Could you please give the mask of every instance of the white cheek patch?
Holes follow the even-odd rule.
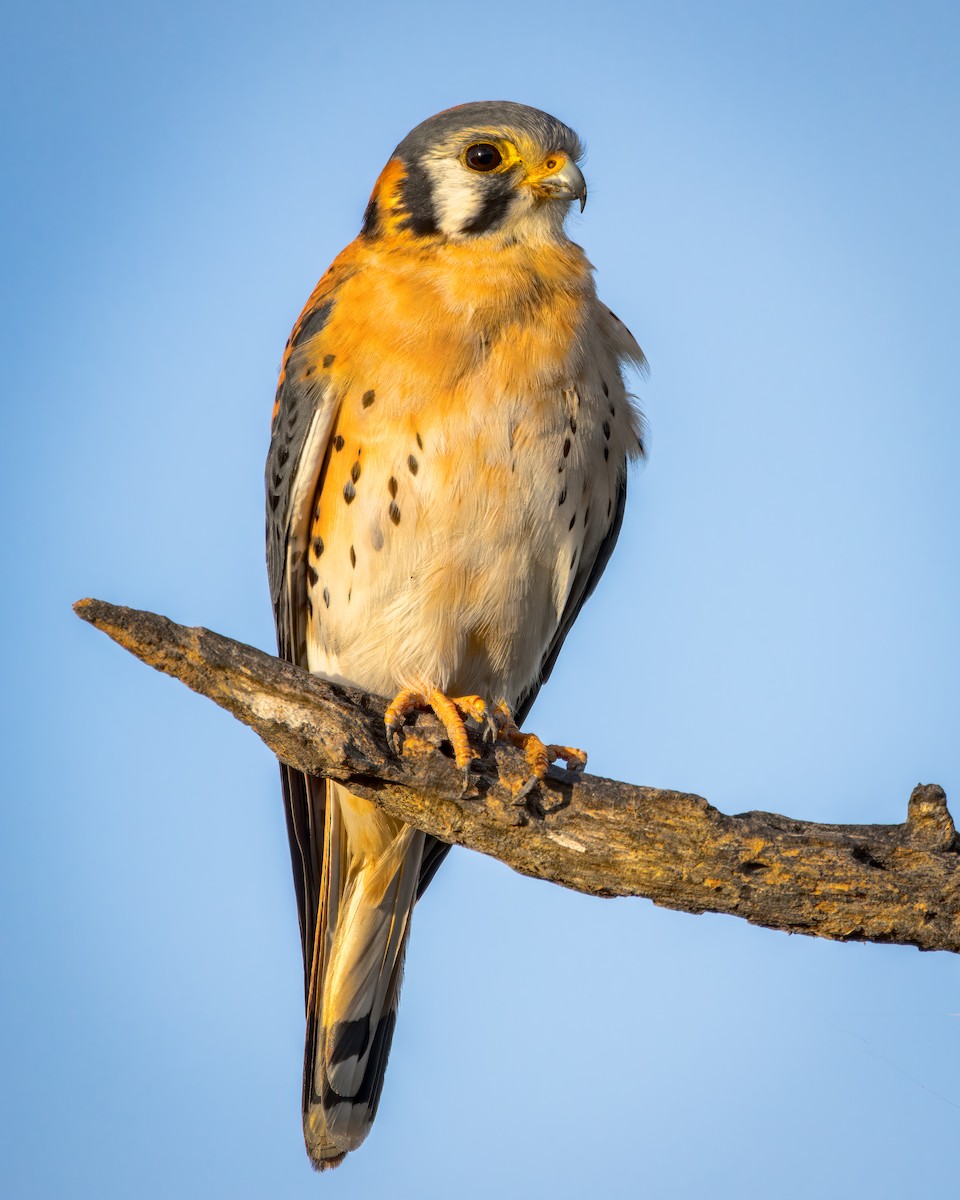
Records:
[[[432,199],[438,227],[446,236],[457,236],[479,213],[484,201],[481,180],[471,176],[457,159],[443,158],[427,159],[423,164],[430,177],[432,188]]]

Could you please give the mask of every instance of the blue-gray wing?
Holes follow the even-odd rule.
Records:
[[[334,302],[325,299],[307,306],[294,329],[285,353],[275,404],[270,447],[266,464],[266,555],[280,657],[302,667],[307,668],[306,633],[308,616],[306,551],[313,509],[322,483],[330,435],[339,401],[317,344]],[[305,991],[309,981],[322,870],[326,783],[282,764],[280,768],[305,967]]]

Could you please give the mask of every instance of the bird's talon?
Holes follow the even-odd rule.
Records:
[[[541,781],[536,774],[530,776],[517,792],[514,797],[513,803],[517,806],[522,807],[526,805],[526,800],[537,787]]]

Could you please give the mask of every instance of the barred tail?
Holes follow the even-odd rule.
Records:
[[[425,835],[382,812],[335,782],[326,780],[325,831],[321,889],[308,994],[303,1091],[303,1125],[307,1151],[318,1170],[334,1166],[363,1142],[375,1117],[392,1038],[410,916],[416,899]]]

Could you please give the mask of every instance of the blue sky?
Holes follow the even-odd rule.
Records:
[[[727,812],[763,808],[821,821],[900,821],[916,781],[941,782],[960,813],[957,737],[958,276],[960,17],[952,4],[485,3],[483,9],[408,5],[34,4],[6,12],[0,50],[4,159],[2,479],[8,523],[0,901],[4,914],[0,1191],[7,1197],[536,1196],[893,1197],[952,1194],[960,1104],[960,979],[955,959],[896,947],[842,946],[754,929],[736,920],[579,897],[458,850],[417,910],[397,1034],[380,1114],[370,1140],[338,1173],[314,1177],[299,1135],[302,1004],[299,945],[276,768],[265,748],[223,712],[143,667],[72,616],[70,602],[90,593],[273,648],[262,548],[262,469],[280,350],[305,297],[332,257],[354,236],[372,183],[397,140],[424,116],[465,99],[508,98],[542,106],[576,127],[588,144],[589,205],[571,224],[596,266],[601,293],[645,347],[653,373],[639,388],[650,422],[650,463],[634,476],[621,546],[531,718],[540,733],[586,746],[598,774],[699,792]]]

